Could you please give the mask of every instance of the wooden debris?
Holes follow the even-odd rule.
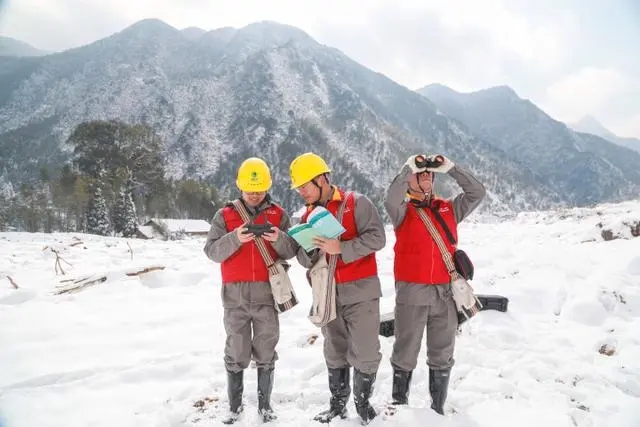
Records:
[[[57,295],[77,292],[88,287],[107,281],[107,277],[106,273],[101,275],[91,275],[75,279],[70,279],[60,280],[60,283],[66,283],[71,282],[53,293]],[[162,266],[149,266],[151,267],[146,267],[141,270],[137,270],[124,273],[127,276],[137,276],[154,271],[162,270],[166,267]]]
[[[307,337],[307,342],[309,345],[313,345],[317,339],[318,337],[318,335],[316,334],[312,334]]]
[[[128,276],[135,276],[146,273],[159,270],[162,270],[166,267],[162,266],[153,266],[151,267],[147,267],[142,270],[134,272],[129,272],[125,274]]]
[[[9,281],[14,288],[15,289],[19,289],[18,285],[17,284],[11,276],[8,275],[6,276]]]
[[[57,250],[51,247],[47,246],[46,245],[43,249],[43,251],[47,249],[48,249],[53,253],[54,253],[56,258],[55,261],[54,267],[56,272],[56,276],[59,272],[63,275],[65,275],[66,274],[62,267],[62,263],[60,262],[63,262],[72,267],[72,264],[71,264],[62,258]]]
[[[72,238],[73,242],[69,246],[73,247],[84,243],[81,239],[76,236],[73,236]]]
[[[58,295],[63,294],[70,293],[74,293],[80,291],[80,290],[106,281],[108,277],[104,276],[96,277],[90,276],[75,280],[74,280],[72,284],[58,290],[54,294]]]
[[[129,247],[129,251],[131,255],[131,260],[133,260],[133,256],[134,256],[132,247],[131,246],[129,242],[128,241],[126,242],[128,247]]]

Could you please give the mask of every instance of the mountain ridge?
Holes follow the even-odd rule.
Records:
[[[603,125],[594,117],[590,115],[586,115],[577,122],[569,125],[572,129],[578,132],[591,134],[605,139],[616,144],[633,150],[640,153],[640,139],[629,137],[620,137],[612,132]]]
[[[547,185],[569,195],[571,204],[596,203],[608,197],[618,200],[626,199],[640,193],[640,155],[597,136],[577,133],[561,122],[556,121],[530,101],[521,98],[510,88],[503,86],[467,93],[460,93],[440,85],[423,87],[418,91],[436,104],[439,111],[462,122],[476,135],[508,153],[510,158],[521,162],[541,177]]]
[[[266,160],[277,178],[273,191],[275,198],[294,211],[301,201],[288,185],[288,164],[296,155],[312,150],[325,157],[334,171],[334,182],[369,195],[381,210],[387,185],[410,154],[430,152],[443,153],[473,173],[487,186],[488,194],[478,212],[508,213],[593,201],[586,199],[569,200],[546,176],[498,146],[476,135],[463,121],[439,113],[433,101],[356,62],[337,49],[320,44],[301,29],[264,20],[238,29],[223,28],[205,32],[194,38],[159,20],[143,20],[110,36],[84,46],[40,58],[0,58],[0,154],[0,171],[0,180],[17,183],[36,178],[39,167],[69,162],[70,148],[64,143],[75,126],[84,121],[116,119],[150,125],[167,143],[165,156],[168,175],[177,178],[188,176],[214,183],[226,195],[238,194],[234,186],[236,169],[244,158],[258,155]],[[452,179],[438,180],[438,191],[446,197],[460,191]]]

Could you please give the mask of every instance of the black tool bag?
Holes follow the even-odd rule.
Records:
[[[458,273],[467,280],[472,280],[474,273],[474,268],[473,264],[466,253],[462,250],[456,250],[453,255],[454,264]]]
[[[380,322],[379,333],[381,336],[388,337],[393,336],[395,331],[395,316],[394,312],[391,312],[380,315]]]

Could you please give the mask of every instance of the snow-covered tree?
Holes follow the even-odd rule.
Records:
[[[105,200],[99,185],[95,186],[93,197],[90,200],[87,215],[87,232],[93,234],[105,236],[109,234],[110,229],[109,216]]]
[[[120,234],[125,237],[128,237],[134,234],[137,229],[138,220],[135,205],[133,201],[133,178],[131,173],[128,173],[128,177],[125,185],[120,188],[115,202],[113,220],[114,230],[116,234]]]
[[[121,188],[118,193],[114,205],[112,218],[113,230],[116,235],[120,235],[123,233],[124,225],[124,209],[125,189]]]
[[[127,237],[132,235],[136,232],[138,223],[135,204],[134,204],[132,196],[132,190],[130,185],[128,189],[123,195],[123,223],[122,232],[123,236]]]

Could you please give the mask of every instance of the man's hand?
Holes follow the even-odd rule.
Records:
[[[313,243],[320,249],[326,253],[332,255],[339,254],[341,253],[340,242],[338,239],[328,239],[319,236],[313,239]]]
[[[255,239],[255,235],[251,233],[247,233],[247,223],[243,223],[241,226],[236,229],[236,234],[238,238],[239,241],[243,244],[251,241]]]
[[[454,163],[446,157],[442,155],[431,155],[426,158],[428,163],[438,164],[437,166],[431,167],[426,167],[426,171],[433,172],[442,173],[446,173],[450,171],[454,167]]]
[[[271,242],[275,242],[279,238],[280,234],[280,230],[278,227],[272,226],[271,231],[263,234],[262,237],[266,240]]]

